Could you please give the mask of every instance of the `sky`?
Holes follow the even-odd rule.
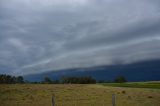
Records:
[[[3,73],[17,75],[26,75],[28,74],[45,72],[51,70],[58,70],[71,68],[88,67],[105,65],[126,64],[142,61],[156,59],[160,59],[160,0],[0,0],[0,73]]]

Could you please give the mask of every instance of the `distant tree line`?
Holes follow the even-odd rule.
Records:
[[[24,83],[24,80],[22,76],[16,76],[18,77],[4,74],[0,74],[0,84],[11,84],[20,83]]]
[[[53,80],[48,77],[44,77],[43,81],[36,82],[24,81],[24,78],[21,76],[13,76],[4,74],[0,74],[0,84],[9,84],[24,83],[30,83],[39,84],[37,83],[46,84],[88,84],[103,83],[122,83],[127,82],[126,78],[123,76],[118,76],[113,80],[115,81],[103,81],[105,80],[96,81],[93,77],[89,76],[84,76],[80,77],[72,76],[68,77],[70,76],[64,76],[62,77],[58,80]]]
[[[96,80],[90,76],[76,77],[75,76],[71,77],[73,76],[69,77],[63,76],[65,77],[61,77],[60,80],[52,80],[48,77],[45,77],[43,82],[42,80],[42,83],[50,84],[54,83],[52,84],[60,84],[58,83],[63,84],[92,84],[96,83]]]
[[[65,83],[63,84],[67,83],[71,84],[69,83],[74,84],[95,84],[96,82],[96,80],[90,76],[85,76],[81,77],[62,77],[60,81],[62,82],[60,83]]]
[[[86,76],[78,77],[72,76],[70,77],[64,76],[59,79],[61,80],[52,80],[48,77],[45,77],[43,82],[42,80],[42,83],[53,84],[51,83],[55,84],[59,84],[57,83],[64,84],[88,84],[103,83],[114,83],[112,82],[117,83],[122,83],[127,82],[126,78],[123,76],[118,76],[112,81],[105,81],[103,80],[97,81],[93,78],[90,76]]]
[[[112,81],[99,80],[97,83],[123,83],[127,82],[127,79],[123,76],[116,76],[118,77],[114,77],[116,78]]]

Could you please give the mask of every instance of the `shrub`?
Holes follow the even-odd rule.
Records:
[[[152,96],[148,96],[148,98],[154,98]]]
[[[123,90],[122,93],[125,94],[127,92]]]
[[[117,76],[114,81],[116,83],[122,83],[127,82],[126,78],[123,76]]]

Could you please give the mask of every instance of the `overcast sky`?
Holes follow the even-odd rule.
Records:
[[[38,73],[50,70],[56,70],[69,68],[97,66],[101,65],[124,64],[153,59],[160,59],[160,0],[0,0],[0,73],[4,73],[17,75],[22,74],[22,75],[34,73]]]

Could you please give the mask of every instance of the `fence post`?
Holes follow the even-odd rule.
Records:
[[[116,106],[115,101],[115,94],[112,94],[112,106]]]
[[[53,96],[52,94],[52,106],[55,106],[54,94]]]

